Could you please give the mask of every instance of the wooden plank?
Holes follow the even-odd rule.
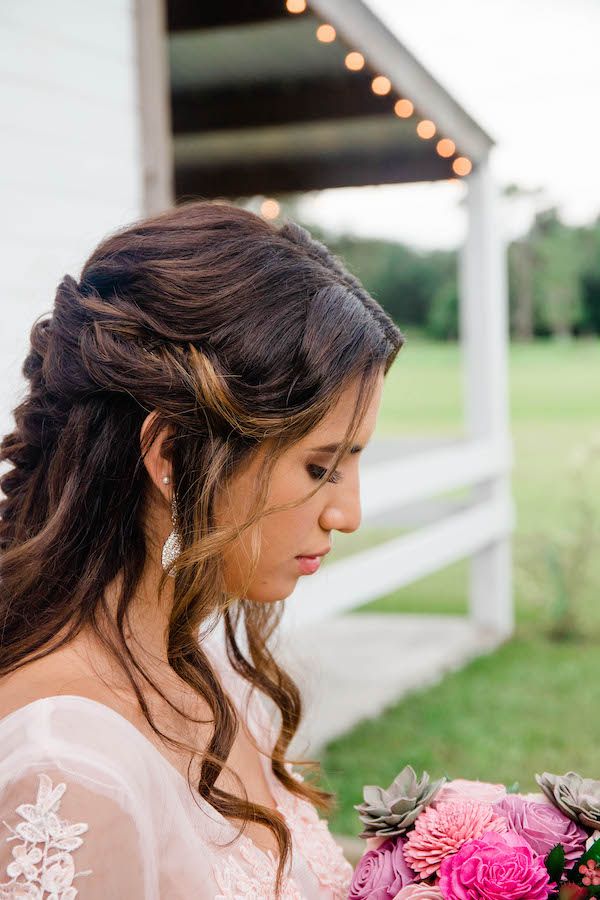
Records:
[[[178,201],[202,197],[207,199],[219,197],[238,198],[260,194],[276,194],[342,187],[444,180],[448,178],[447,161],[437,159],[369,158],[358,155],[340,155],[338,159],[313,160],[309,162],[266,162],[260,165],[199,167],[175,173],[175,193]]]
[[[341,72],[339,77],[305,78],[299,81],[286,80],[251,85],[238,85],[234,88],[174,93],[171,103],[174,134],[240,128],[254,128],[265,125],[344,119],[356,116],[393,116],[393,98],[375,95],[371,89],[372,73],[360,72],[347,77]]]
[[[364,521],[383,512],[428,499],[445,492],[482,483],[509,471],[511,464],[511,449],[509,443],[483,439],[460,442],[448,447],[422,452],[415,456],[381,462],[366,468],[361,477],[361,501]]]
[[[238,0],[227,3],[199,2],[195,0],[168,0],[167,5],[168,29],[172,32],[252,23],[277,18],[282,18],[288,15],[283,0]]]

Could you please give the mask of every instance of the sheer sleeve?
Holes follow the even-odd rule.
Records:
[[[147,900],[158,897],[151,848],[144,845],[144,829],[134,811],[135,803],[117,778],[112,785],[104,772],[101,781],[53,763],[30,766],[1,787],[0,798],[0,898],[35,898],[39,900],[71,900],[78,896],[87,900]]]

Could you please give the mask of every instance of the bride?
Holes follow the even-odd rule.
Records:
[[[270,652],[285,598],[330,548],[333,531],[352,532],[360,526],[358,454],[373,434],[385,375],[404,341],[393,321],[321,243],[292,221],[278,226],[226,203],[194,201],[126,227],[105,239],[86,261],[79,282],[67,274],[58,287],[52,312],[33,323],[30,350],[22,366],[29,390],[14,410],[14,428],[0,443],[0,636],[0,898],[115,900],[241,900],[346,898],[352,870],[316,809],[330,812],[335,798],[297,770],[319,774],[317,763],[286,758],[303,713],[299,689]]]

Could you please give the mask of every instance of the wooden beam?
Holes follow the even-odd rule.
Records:
[[[282,18],[288,15],[282,0],[237,0],[225,3],[203,2],[196,0],[167,0],[167,10],[168,30],[172,32],[209,28],[252,23],[277,18]]]
[[[311,160],[267,161],[262,164],[221,166],[216,165],[175,170],[175,191],[177,201],[193,197],[239,197],[260,194],[271,194],[341,187],[443,180],[453,177],[449,162],[435,155],[414,157],[398,156],[368,156],[362,153],[331,158],[315,158]]]
[[[209,130],[254,127],[265,125],[344,118],[368,115],[382,115],[393,116],[393,105],[396,97],[374,95],[370,87],[372,74],[363,72],[333,79],[316,78],[293,82],[285,81],[248,86],[240,85],[235,89],[181,92],[172,96],[171,109],[174,134],[180,134]]]

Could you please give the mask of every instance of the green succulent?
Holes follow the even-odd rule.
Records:
[[[594,829],[600,829],[600,781],[585,778],[574,772],[568,772],[561,776],[548,773],[534,776],[538,784],[549,799],[567,816],[574,821],[586,827]]]
[[[363,789],[364,802],[353,807],[357,811],[364,828],[359,837],[368,838],[377,836],[392,837],[404,833],[414,822],[418,816],[434,799],[447,780],[445,777],[431,783],[428,772],[424,772],[419,780],[409,764],[396,777],[387,789],[372,785],[366,785]]]

